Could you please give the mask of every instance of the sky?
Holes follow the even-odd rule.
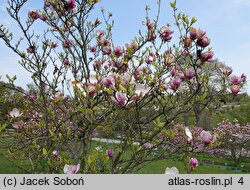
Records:
[[[245,90],[250,94],[250,22],[249,18],[250,0],[177,0],[177,6],[179,11],[188,15],[191,17],[196,17],[198,20],[194,26],[206,31],[207,35],[211,38],[211,44],[216,58],[233,68],[234,74],[241,75],[241,73],[245,73],[248,77],[248,84]],[[102,0],[98,7],[95,10],[94,15],[99,16],[99,9],[102,5],[105,9],[105,10],[113,13],[113,18],[115,21],[115,26],[113,32],[114,42],[119,45],[122,45],[129,42],[138,34],[138,30],[143,28],[142,22],[145,18],[145,6],[148,5],[151,7],[150,15],[153,19],[156,14],[156,0]],[[16,85],[24,86],[31,81],[30,76],[18,63],[18,57],[10,50],[5,47],[2,41],[0,41],[0,74],[4,80],[4,78],[7,73],[11,76],[17,75]],[[162,0],[160,19],[160,25],[164,25],[168,23],[172,25],[174,30],[173,21],[173,12],[169,6],[170,0]],[[1,0],[0,9],[0,25],[3,24],[8,27],[15,34],[20,35],[17,31],[17,27],[8,16],[4,8],[7,4],[7,0]],[[23,15],[30,9],[36,9],[44,0],[28,0],[31,2],[27,8],[26,6]]]

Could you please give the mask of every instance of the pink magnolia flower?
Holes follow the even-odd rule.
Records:
[[[76,165],[70,165],[66,164],[64,167],[64,173],[67,174],[75,174],[79,171],[80,167],[80,164]]]
[[[146,21],[146,25],[149,31],[150,30],[155,30],[155,24],[151,22],[149,18],[147,18]]]
[[[96,46],[90,46],[90,52],[94,53],[95,51],[96,53],[97,47]]]
[[[132,102],[135,102],[141,99],[142,96],[143,98],[143,96],[136,93],[134,93],[136,94],[132,96],[131,99]]]
[[[194,70],[191,68],[190,68],[186,70],[185,73],[185,77],[189,80],[190,80],[196,75]]]
[[[127,98],[126,95],[121,92],[117,92],[116,94],[116,98],[120,106],[124,107],[125,106],[127,102]]]
[[[165,171],[165,174],[179,174],[179,170],[175,167],[169,168],[168,166]]]
[[[191,168],[192,169],[196,168],[198,165],[198,160],[196,158],[192,158],[189,160],[189,164]]]
[[[168,67],[172,65],[175,61],[174,57],[171,53],[171,52],[167,50],[164,54],[164,64]]]
[[[12,118],[16,118],[21,116],[23,114],[16,108],[15,108],[11,111],[9,112],[11,113],[9,113]]]
[[[247,76],[244,74],[242,74],[240,78],[242,78],[239,80],[243,83],[246,82]]]
[[[95,84],[94,86],[92,83],[88,83],[87,86],[88,91],[88,95],[91,97],[93,97],[97,91],[96,90]]]
[[[190,34],[190,39],[193,40],[201,38],[205,35],[205,32],[203,30],[194,28],[195,27],[191,27],[189,34]]]
[[[175,91],[178,89],[181,83],[181,82],[180,78],[176,78],[178,79],[174,79],[170,84],[170,88]]]
[[[36,20],[36,19],[40,19],[44,21],[46,21],[46,17],[41,13],[37,12],[39,11],[30,10],[28,13],[28,15],[31,19]]]
[[[127,98],[125,94],[121,92],[116,92],[115,98],[113,97],[111,97],[112,102],[113,101],[122,107],[124,107],[127,103]]]
[[[176,68],[172,68],[174,69],[171,69],[170,73],[172,77],[175,77],[177,75],[178,71],[178,69]]]
[[[100,68],[101,63],[100,62],[96,60],[93,64],[93,67],[95,71],[99,70]]]
[[[129,44],[125,44],[126,49],[126,53],[125,56],[129,57],[131,53],[133,53],[137,51],[138,47],[137,43],[134,41]]]
[[[112,149],[108,149],[110,150],[106,150],[108,151],[106,152],[108,157],[111,158],[113,158],[115,153]]]
[[[237,95],[240,91],[240,87],[237,85],[233,85],[230,89],[233,95]]]
[[[224,69],[223,68],[222,72],[224,75],[229,76],[230,76],[233,71],[231,67],[228,67]]]
[[[106,33],[102,30],[97,30],[96,34],[97,38],[100,38]]]
[[[136,68],[134,72],[133,71],[133,76],[135,80],[140,80],[140,76],[142,73],[141,69],[140,68]]]
[[[110,63],[112,64],[109,66],[115,66],[117,68],[121,69],[123,65],[123,62],[121,60],[117,60],[114,62],[111,61]]]
[[[111,53],[111,48],[108,46],[104,46],[102,50],[102,54],[105,55],[110,55]]]
[[[172,38],[173,31],[172,31],[168,28],[170,27],[164,26],[160,29],[160,36],[164,42],[169,42]]]
[[[28,16],[34,20],[38,19],[39,18],[38,13],[37,11],[31,10],[29,11],[28,12]]]
[[[52,42],[51,45],[52,48],[54,48],[58,47],[58,42]]]
[[[104,46],[110,46],[111,42],[110,44],[110,41],[107,39],[100,41],[100,44]]]
[[[154,42],[157,37],[155,33],[150,33],[148,36],[147,40],[151,42]]]
[[[138,47],[137,43],[133,41],[134,42],[131,42],[129,46],[130,46],[130,48],[134,51],[136,51]]]
[[[190,37],[186,37],[184,40],[184,47],[187,48],[191,46],[192,41]]]
[[[109,69],[110,65],[106,63],[106,64],[103,65],[104,69],[107,70]]]
[[[209,51],[201,53],[200,59],[202,59],[200,60],[204,62],[209,61],[213,58],[214,54],[212,51]]]
[[[76,6],[75,0],[68,0],[68,8],[69,10],[73,10]]]
[[[201,139],[206,145],[210,143],[210,142],[214,140],[214,136],[210,134],[210,132],[209,131],[205,131],[203,130],[200,134]]]
[[[66,58],[63,62],[64,65],[66,66],[70,66],[71,64],[69,60],[67,59]]]
[[[189,34],[190,34],[190,38],[193,40],[195,40],[197,37],[197,29],[193,27],[191,27]]]
[[[239,85],[241,82],[241,80],[238,76],[234,75],[231,77],[231,83],[234,85]]]
[[[62,45],[64,48],[68,48],[72,46],[72,42],[70,40],[66,39],[63,43]]]
[[[206,34],[205,31],[204,31],[200,29],[198,29],[197,32],[197,39],[200,39],[201,38]]]
[[[197,40],[197,44],[202,47],[207,47],[210,43],[210,39],[206,36],[208,35],[203,35],[202,37]]]
[[[103,83],[106,88],[110,88],[112,85],[114,88],[116,83],[115,82],[115,77],[113,75],[109,75],[109,76],[103,79]]]
[[[52,152],[52,153],[55,158],[59,158],[60,156],[60,155],[59,151],[55,150]]]
[[[179,77],[182,82],[186,80],[187,78],[184,73],[180,73],[179,76]]]
[[[42,20],[42,21],[46,21],[47,19],[45,15],[41,13],[37,13],[38,18]]]
[[[146,58],[145,62],[148,64],[150,64],[156,60],[156,55],[152,52],[150,52],[148,57]]]
[[[119,46],[118,46],[114,48],[114,52],[117,57],[118,57],[122,56],[123,52],[122,48]]]

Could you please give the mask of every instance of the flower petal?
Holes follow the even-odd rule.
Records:
[[[165,174],[179,174],[179,170],[175,167],[169,168],[168,166],[165,171]]]
[[[188,137],[188,139],[189,141],[193,139],[192,134],[188,127],[185,127],[185,133]]]
[[[69,174],[69,167],[71,167],[67,164],[65,164],[64,168],[64,172],[65,174]]]

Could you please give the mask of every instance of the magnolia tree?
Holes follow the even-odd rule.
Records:
[[[212,76],[206,73],[206,67],[211,63],[214,54],[209,46],[210,40],[205,31],[198,29],[193,26],[196,20],[181,13],[177,13],[176,2],[171,3],[174,13],[174,25],[179,36],[175,45],[171,40],[175,29],[169,24],[160,27],[158,23],[161,1],[158,2],[158,11],[155,19],[149,18],[147,9],[147,16],[144,22],[144,27],[134,39],[123,45],[114,44],[112,37],[112,29],[114,24],[111,13],[106,14],[102,8],[103,19],[96,18],[94,9],[99,0],[67,0],[62,1],[52,0],[46,0],[41,8],[37,10],[29,10],[26,17],[20,17],[28,0],[10,0],[7,9],[10,16],[18,25],[22,36],[19,40],[4,26],[0,27],[1,40],[20,57],[19,63],[31,74],[37,92],[16,90],[25,104],[22,108],[10,108],[8,124],[1,132],[6,140],[2,140],[2,144],[9,148],[9,152],[14,158],[23,160],[22,168],[28,172],[37,173],[43,172],[48,173],[58,172],[71,173],[128,173],[140,168],[146,163],[154,160],[166,158],[174,147],[162,148],[176,139],[169,139],[174,132],[167,132],[167,128],[171,127],[178,116],[192,109],[193,105],[203,101],[209,98],[208,87],[212,80]],[[219,78],[222,85],[216,87],[214,93],[231,93],[235,96],[244,84],[246,80],[245,76],[239,77],[230,84],[229,76],[232,70],[223,70]],[[93,141],[97,137],[101,138],[105,135],[111,138],[121,137],[118,144],[103,143],[99,144]],[[188,155],[191,168],[197,166],[198,162],[192,155],[196,153],[192,148]],[[35,27],[37,23],[45,28],[43,33]],[[179,148],[186,147],[186,143],[179,143]],[[9,85],[13,90],[15,85]]]
[[[220,142],[220,146],[208,152],[219,155],[231,157],[232,161],[233,160],[234,164],[239,165],[245,158],[249,158],[250,156],[250,146],[249,141],[250,143],[250,125],[240,125],[237,121],[233,124],[227,121],[223,121],[223,122],[219,124],[217,128],[215,130],[218,135],[218,142]]]
[[[217,148],[218,148],[219,144],[216,140],[216,136],[219,135],[215,132],[212,132],[206,131],[199,127],[189,127],[182,125],[175,125],[175,126],[167,130],[163,130],[162,133],[161,137],[165,143],[163,147],[161,148],[165,148],[169,152],[173,154],[178,154],[180,157],[183,163],[185,170],[189,173],[190,173],[198,166],[198,162],[197,158],[192,157],[199,153],[208,152],[210,152]]]

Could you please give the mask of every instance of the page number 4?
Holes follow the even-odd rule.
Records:
[[[243,177],[241,177],[238,182],[239,184],[243,185],[244,184],[244,180]]]

